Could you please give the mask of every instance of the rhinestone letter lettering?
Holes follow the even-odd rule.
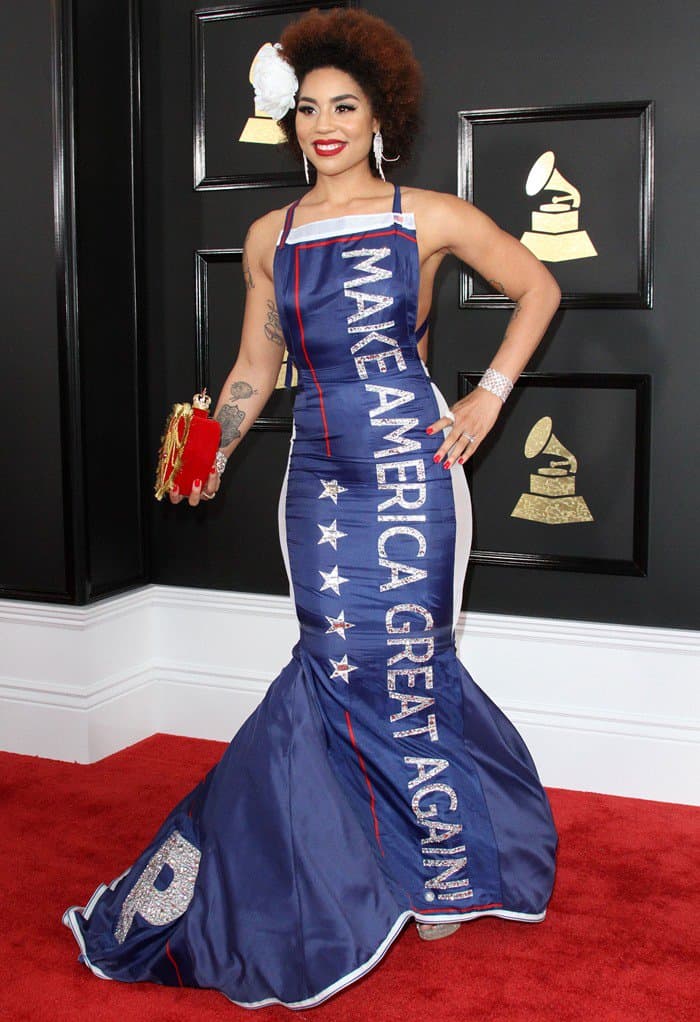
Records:
[[[160,926],[172,922],[185,913],[192,899],[201,857],[201,851],[175,830],[152,857],[134,886],[124,901],[115,932],[116,941],[123,944],[137,912],[146,922]],[[158,890],[154,884],[166,863],[173,870],[173,877],[165,890]]]

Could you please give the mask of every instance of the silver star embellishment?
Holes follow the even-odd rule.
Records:
[[[318,500],[329,496],[336,505],[337,503],[338,495],[343,492],[347,492],[346,488],[340,486],[337,480],[326,480],[320,479],[324,492],[320,494]]]
[[[327,527],[319,523],[317,523],[322,532],[322,536],[317,545],[328,543],[332,544],[334,550],[337,550],[337,540],[348,535],[337,529],[337,521],[335,520]]]
[[[346,654],[337,662],[331,658],[329,658],[330,662],[333,666],[334,670],[331,675],[331,679],[338,677],[343,679],[349,685],[349,673],[357,668],[348,663],[347,654]]]
[[[334,618],[331,616],[325,615],[330,625],[325,634],[338,634],[342,639],[346,640],[345,629],[354,627],[354,624],[345,621],[344,615],[344,611],[341,611],[338,617]]]
[[[321,587],[321,591],[328,589],[332,589],[336,595],[339,595],[339,586],[343,583],[348,581],[348,579],[338,575],[339,570],[337,564],[330,572],[318,571],[324,577],[324,583]]]

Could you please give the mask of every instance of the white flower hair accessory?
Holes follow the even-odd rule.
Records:
[[[255,92],[255,105],[258,110],[269,115],[276,120],[280,120],[294,105],[294,99],[299,84],[293,69],[289,63],[280,55],[282,47],[279,43],[273,45],[268,42],[261,47],[254,59],[250,76]]]

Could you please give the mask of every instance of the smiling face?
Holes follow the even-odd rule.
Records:
[[[317,68],[305,76],[300,86],[295,121],[297,138],[302,150],[320,173],[337,174],[368,160],[374,132],[379,130],[379,121],[373,115],[369,98],[352,76],[333,67]]]

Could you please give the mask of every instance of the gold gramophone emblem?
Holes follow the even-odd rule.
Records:
[[[522,494],[510,516],[551,525],[594,521],[584,497],[575,494],[576,475],[578,464],[576,457],[561,443],[552,430],[552,418],[545,415],[537,421],[530,431],[525,443],[524,454],[529,459],[541,454],[554,456],[547,466],[540,466],[536,472],[530,474],[530,492]]]
[[[531,215],[531,230],[524,232],[520,240],[527,247],[543,262],[558,262],[592,257],[598,254],[587,232],[579,228],[579,216],[581,201],[581,193],[555,169],[555,155],[553,151],[546,151],[537,158],[528,175],[524,189],[529,197],[544,192],[552,192],[551,201],[542,203]]]
[[[284,132],[277,122],[268,114],[255,108],[254,116],[248,118],[238,141],[247,143],[266,144],[279,144],[285,140]],[[251,86],[253,85],[253,69],[260,50],[256,54],[250,66],[249,79]]]

